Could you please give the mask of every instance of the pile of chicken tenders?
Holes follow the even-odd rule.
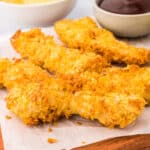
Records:
[[[124,128],[136,120],[140,115],[146,106],[150,104],[150,68],[143,65],[150,63],[150,50],[143,48],[137,48],[124,42],[117,40],[111,32],[96,25],[95,21],[88,17],[87,17],[76,20],[68,20],[70,19],[61,20],[55,23],[55,30],[62,44],[58,44],[52,36],[44,34],[40,29],[32,29],[29,31],[23,32],[19,30],[14,34],[10,40],[14,50],[20,54],[21,58],[10,60],[7,58],[0,58],[0,87],[6,87],[9,93],[6,98],[7,108],[19,117],[26,125],[35,125],[43,123],[50,123],[55,121],[62,117],[68,118],[74,115],[78,115],[86,119],[96,120],[106,127],[115,127]],[[113,65],[114,64],[125,64],[125,67]]]

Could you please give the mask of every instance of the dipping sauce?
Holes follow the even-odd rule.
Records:
[[[55,1],[57,0],[1,0],[4,2],[18,4],[30,4],[41,3],[45,3]]]
[[[98,4],[100,8],[105,9],[103,10],[109,11],[114,13],[123,14],[140,14],[150,12],[150,0],[101,0],[99,4]]]

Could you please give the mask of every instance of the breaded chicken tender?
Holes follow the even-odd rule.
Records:
[[[8,66],[8,62],[9,62],[9,67],[5,68],[5,72],[1,72],[3,84],[4,88],[5,87],[9,90],[9,94],[6,99],[7,103],[7,107],[20,118],[24,121],[25,124],[32,125],[37,124],[41,122],[45,123],[47,122],[51,122],[58,119],[60,116],[64,114],[62,111],[63,106],[66,111],[65,104],[67,108],[68,107],[68,100],[70,100],[69,96],[71,95],[72,91],[70,91],[72,87],[70,89],[67,85],[63,83],[63,80],[55,79],[51,76],[46,71],[41,69],[40,67],[36,66],[30,62],[22,60],[16,60],[13,62],[9,61],[10,60],[6,61],[1,60],[0,63],[0,68],[4,66]],[[68,114],[66,113],[65,113],[66,116]]]
[[[148,67],[141,67],[134,65],[129,65],[129,66],[125,68],[121,68],[115,67],[103,69],[103,71],[99,74],[95,72],[85,72],[79,75],[83,80],[84,78],[85,84],[83,84],[83,89],[85,90],[89,89],[88,90],[94,91],[100,94],[100,95],[104,95],[105,93],[114,92],[129,94],[135,94],[145,99],[148,106],[149,104],[150,106],[150,68]]]
[[[96,24],[95,21],[88,17],[87,17],[76,20],[73,20],[67,19],[56,22],[55,27],[55,29],[60,39],[70,48],[76,48],[82,50],[80,51],[89,52],[94,52],[103,56],[108,59],[112,62],[122,63],[129,64],[135,64],[139,65],[144,64],[150,62],[150,51],[144,48],[137,48],[124,42],[117,40],[111,32],[103,28],[99,28]]]
[[[84,118],[93,120],[95,119],[102,123],[104,125],[112,128],[117,126],[121,128],[124,128],[128,122],[129,125],[130,124],[132,119],[139,114],[139,109],[140,111],[141,106],[143,106],[143,98],[140,98],[139,96],[121,93],[105,93],[105,95],[99,97],[99,94],[94,94],[93,96],[93,93],[94,92],[86,90],[88,91],[78,92],[75,95],[75,101],[71,101],[71,110],[72,110],[74,114],[79,114]],[[139,97],[139,101],[138,99]]]
[[[33,29],[27,32],[23,32],[19,31],[15,33],[15,34],[11,39],[11,41],[12,45],[17,52],[24,58],[28,58],[29,59],[36,64],[48,69],[48,70],[52,72],[56,72],[56,71],[61,74],[72,74],[84,72],[85,70],[92,71],[99,71],[104,67],[105,67],[109,66],[108,62],[103,58],[100,56],[93,53],[83,53],[75,49],[68,49],[64,47],[57,45],[52,37],[44,34],[45,33],[42,33],[40,29]]]
[[[64,116],[67,118],[74,114],[80,115],[81,117],[93,120],[97,120],[105,126],[112,127],[118,126],[124,128],[135,120],[141,113],[143,109],[145,104],[145,100],[137,95],[132,94],[112,93],[106,93],[103,96],[91,91],[87,90],[83,90],[72,92],[70,85],[67,81],[57,77],[53,77],[44,70],[30,62],[25,60],[6,61],[0,60],[0,69],[2,66],[6,66],[1,72],[3,84],[9,91],[9,93],[6,99],[7,107],[28,125],[35,125],[41,123],[47,123],[52,122],[58,119],[59,117]],[[7,67],[8,62],[10,67]]]

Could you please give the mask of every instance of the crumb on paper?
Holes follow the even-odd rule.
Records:
[[[52,124],[53,126],[57,126],[58,124],[58,122],[53,122]]]
[[[84,141],[82,141],[82,144],[86,144],[86,142]]]
[[[83,124],[81,122],[77,122],[77,124],[81,126]]]
[[[58,142],[57,139],[52,138],[48,138],[48,143],[52,144]]]
[[[12,117],[8,115],[7,115],[4,117],[8,120],[10,120]]]
[[[52,128],[49,127],[48,130],[48,132],[52,132],[53,131]]]

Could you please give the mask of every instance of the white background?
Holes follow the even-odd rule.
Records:
[[[70,14],[70,15],[66,17],[68,18],[79,18],[85,16],[91,16],[93,14],[92,9],[92,4],[94,0],[78,0],[77,3],[77,4],[74,9]]]
[[[77,0],[77,2],[74,9],[73,10],[66,18],[79,18],[85,16],[91,16],[93,14],[92,11],[92,4],[94,0]],[[0,39],[1,37],[2,36],[10,33],[14,33],[16,30],[15,28],[14,31],[10,28],[9,28],[6,30],[4,30],[0,28]]]

